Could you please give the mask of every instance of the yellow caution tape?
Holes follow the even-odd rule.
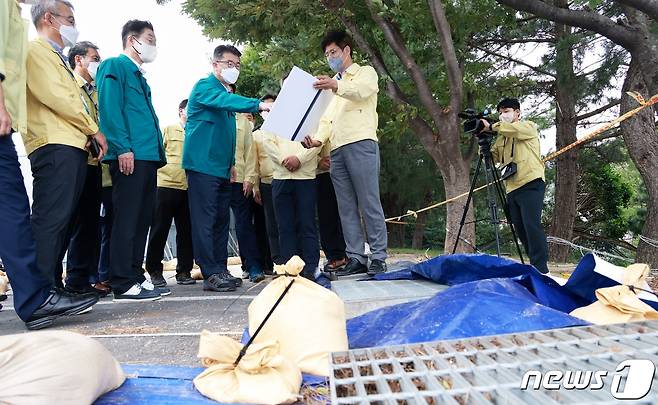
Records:
[[[647,102],[639,93],[633,92],[626,93],[640,104],[637,108],[630,110],[616,119],[600,127],[573,143],[545,157],[542,162],[547,162],[553,160],[568,151],[574,148],[590,141],[597,136],[606,131],[616,126],[627,119],[635,115],[644,109],[658,103],[658,94],[654,95]],[[418,210],[408,210],[406,214],[386,219],[386,222],[390,223],[407,224],[400,219],[410,216],[417,218],[419,213],[434,209],[468,196],[468,193],[461,194],[443,201]],[[493,184],[493,182],[477,188],[473,191],[476,192],[484,189],[489,185]]]

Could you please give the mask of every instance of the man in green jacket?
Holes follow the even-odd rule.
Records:
[[[107,133],[109,148],[104,161],[109,163],[113,186],[113,222],[110,246],[110,281],[115,301],[154,301],[171,292],[165,288],[155,288],[152,283],[145,279],[142,266],[148,230],[151,223],[155,204],[157,170],[166,163],[162,137],[158,118],[152,105],[150,88],[146,81],[141,65],[154,61],[157,52],[156,39],[152,24],[146,21],[132,20],[123,25],[122,36],[124,53],[118,57],[107,59],[98,68],[97,78],[101,129]]]
[[[213,73],[197,82],[190,95],[187,109],[188,117],[185,130],[185,140],[183,156],[183,167],[187,173],[194,256],[202,271],[205,290],[224,292],[235,291],[242,281],[231,276],[227,269],[229,221],[230,216],[229,211],[232,188],[231,183],[236,180],[235,161],[236,137],[236,112],[250,112],[255,113],[261,110],[269,110],[271,104],[261,103],[259,99],[243,97],[229,92],[229,86],[237,81],[239,74],[241,53],[234,46],[220,45],[213,51]]]

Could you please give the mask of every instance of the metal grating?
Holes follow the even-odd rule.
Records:
[[[614,325],[578,327],[536,332],[489,336],[460,340],[449,340],[427,343],[355,350],[331,354],[332,375],[331,382],[332,404],[389,404],[393,405],[430,404],[591,404],[620,403],[610,393],[610,386],[615,369],[621,361],[629,359],[648,359],[658,365],[658,321]],[[605,386],[600,390],[523,390],[519,388],[524,374],[529,370],[549,371],[554,370],[608,370],[608,376],[604,378]],[[658,375],[654,375],[653,386],[648,396],[633,403],[658,403]]]

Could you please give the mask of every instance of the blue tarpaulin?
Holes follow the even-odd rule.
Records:
[[[433,298],[393,306],[373,311],[347,321],[350,348],[357,348],[422,342],[443,339],[460,338],[558,328],[588,324],[567,314],[575,309],[590,304],[596,300],[594,291],[599,288],[613,286],[618,283],[594,271],[596,264],[595,256],[588,254],[583,258],[566,284],[562,286],[551,278],[540,273],[533,267],[509,259],[483,254],[460,254],[440,256],[399,271],[375,276],[376,280],[425,279],[453,287],[436,294]],[[646,302],[656,308],[657,303]]]

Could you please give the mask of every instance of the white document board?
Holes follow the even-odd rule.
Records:
[[[315,90],[312,85],[317,81],[316,77],[295,66],[285,81],[279,94],[262,126],[262,130],[272,133],[287,140],[302,141],[305,136],[314,134],[321,118],[333,97],[333,92],[329,90]]]

